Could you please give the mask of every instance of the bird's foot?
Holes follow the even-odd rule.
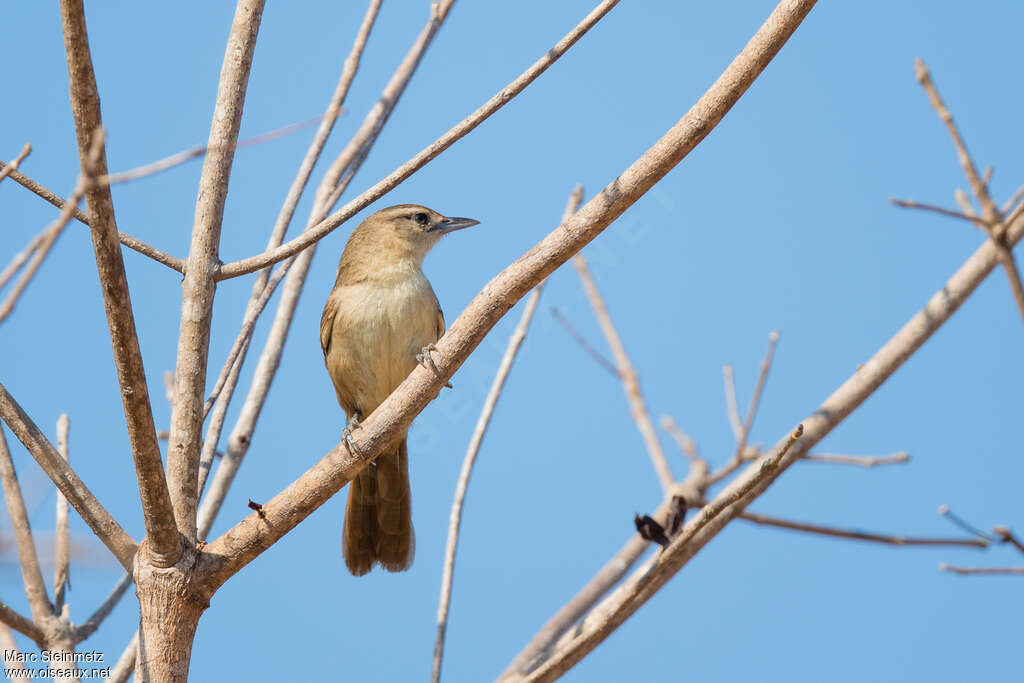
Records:
[[[441,380],[442,375],[431,355],[431,352],[437,350],[434,343],[427,344],[429,345],[424,346],[420,353],[416,355],[416,360],[432,371]],[[448,388],[454,388],[450,382],[446,382],[444,386]]]
[[[352,436],[352,431],[360,426],[361,413],[355,412],[349,419],[348,423],[341,433],[341,440],[345,445],[351,455],[361,458],[362,454]]]

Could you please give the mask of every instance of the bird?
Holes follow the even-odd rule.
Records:
[[[354,450],[350,431],[381,404],[421,361],[437,372],[429,353],[445,331],[444,317],[437,298],[421,267],[427,252],[447,233],[479,224],[475,219],[446,216],[419,204],[403,204],[382,209],[369,216],[351,233],[339,260],[335,284],[327,299],[321,319],[320,340],[326,367],[347,421],[341,440]],[[342,552],[347,569],[355,576],[365,575],[378,564],[390,572],[406,571],[412,564],[415,542],[412,522],[406,429],[350,482],[342,536]]]

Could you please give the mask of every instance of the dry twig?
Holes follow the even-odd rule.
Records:
[[[674,481],[672,473],[659,441],[640,389],[638,377],[612,321],[602,298],[590,273],[585,258],[578,252],[572,260],[602,330],[615,358],[617,371],[630,406],[631,415],[643,439],[657,475],[665,492],[670,490]]]
[[[54,610],[57,615],[61,614],[64,606],[66,590],[69,584],[70,542],[68,519],[69,508],[67,498],[58,490],[56,496],[56,512],[54,566]],[[58,418],[57,429],[58,452],[65,462],[69,462],[69,418],[65,413]]]
[[[540,297],[545,282],[541,282],[531,293],[519,322],[512,334],[483,406],[469,444],[456,487],[450,517],[437,619],[437,627],[433,658],[431,678],[433,683],[438,683],[440,679],[446,631],[454,573],[454,568],[463,508],[470,478],[480,447],[504,385],[518,352],[525,338]],[[565,223],[576,211],[582,199],[583,186],[578,184],[570,195],[561,223]]]
[[[745,511],[737,515],[742,519],[758,524],[828,536],[900,546],[961,546],[987,548],[989,543],[979,538],[947,538],[913,537],[881,534],[844,529],[789,520],[753,512]]]
[[[869,468],[886,464],[907,463],[910,459],[910,455],[904,451],[886,456],[857,456],[841,454],[821,453],[809,453],[803,456],[802,460],[812,461],[854,465]]]

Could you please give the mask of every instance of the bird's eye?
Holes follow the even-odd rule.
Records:
[[[429,222],[429,218],[427,214],[422,212],[414,214],[413,219],[420,225],[425,225]]]

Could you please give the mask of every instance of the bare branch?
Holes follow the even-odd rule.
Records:
[[[450,517],[437,620],[437,629],[434,649],[431,679],[433,683],[439,683],[454,573],[454,567],[463,507],[473,467],[494,410],[513,363],[525,338],[540,297],[545,282],[541,282],[531,293],[518,324],[512,334],[483,406],[467,450],[455,491]],[[582,200],[583,186],[578,184],[570,195],[561,221],[562,225],[575,213]]]
[[[70,219],[72,211],[85,194],[86,183],[85,179],[80,178],[69,202],[56,221],[40,235],[41,239],[36,247],[31,261],[22,276],[0,308],[0,323],[9,316],[18,300],[48,254]]]
[[[669,491],[674,481],[672,473],[658,439],[641,391],[637,375],[608,312],[605,304],[588,269],[586,259],[578,252],[571,260],[576,269],[600,326],[612,351],[625,394],[630,406],[631,415],[644,441],[655,470],[665,492]]]
[[[56,496],[56,512],[54,566],[54,613],[59,615],[63,609],[66,591],[69,581],[70,549],[70,540],[68,520],[69,507],[67,499],[58,488]],[[58,418],[57,429],[58,452],[65,462],[69,462],[69,418],[65,413]]]
[[[16,254],[8,265],[0,275],[0,288],[1,290],[21,268],[42,242],[47,234],[46,229],[33,237],[23,251]]]
[[[809,453],[803,456],[802,460],[854,465],[869,468],[881,465],[909,462],[910,458],[909,454],[905,452],[900,452],[886,456],[857,456],[841,454],[821,453]]]
[[[753,500],[759,496],[782,472],[805,454],[890,377],[958,308],[999,263],[997,246],[989,241],[980,247],[914,317],[867,361],[812,414],[803,421],[804,435],[766,478],[757,463],[753,464],[727,486],[717,499],[741,489],[748,491],[686,542],[673,542],[651,569],[639,569],[637,579],[632,579],[601,603],[580,627],[563,637],[563,641],[540,669],[532,672],[526,680],[550,680],[579,661],[643,604]],[[1008,245],[1016,244],[1024,234],[1024,221],[1018,221],[1009,226],[1006,237]],[[781,442],[765,457],[772,458],[787,442]],[[507,680],[518,680],[519,676],[511,675]],[[753,480],[755,486],[747,488]]]
[[[701,460],[696,443],[691,437],[682,430],[671,416],[666,415],[661,418],[661,426],[674,439],[681,450],[691,461],[696,461]]]
[[[939,563],[940,570],[963,575],[1024,575],[1024,567],[1001,567],[981,568],[965,567],[949,565],[944,563]]]
[[[16,611],[0,601],[0,623],[20,632],[31,639],[42,649],[45,645],[45,638],[41,629],[31,620]]]
[[[128,683],[134,671],[138,649],[139,632],[136,631],[117,661],[105,683]]]
[[[978,172],[950,112],[942,100],[933,82],[929,71],[922,60],[918,57],[915,61],[915,75],[926,93],[932,106],[945,125],[956,149],[959,162],[970,184],[972,190],[982,209],[982,216],[987,224],[993,225],[1001,219],[998,209],[988,192],[987,185]]]
[[[315,250],[314,245],[297,256],[286,280],[271,329],[254,373],[252,382],[238,420],[229,437],[227,451],[219,466],[199,514],[199,537],[206,538],[236,473],[249,447],[255,427],[277,369],[294,314]],[[353,179],[416,70],[423,56],[452,7],[454,0],[445,0],[440,4],[433,5],[430,19],[388,81],[377,104],[367,114],[359,129],[325,174],[317,190],[313,208],[306,229],[310,229],[323,220],[337,199],[337,195]],[[360,33],[343,71],[341,86],[349,78],[346,74],[355,68],[364,38]],[[281,242],[287,222],[280,216],[271,239],[271,249]],[[368,31],[368,17],[362,25]]]
[[[434,358],[438,373],[419,366],[353,434],[361,456],[352,456],[341,443],[282,492],[263,505],[262,515],[251,514],[206,547],[199,560],[207,589],[218,586],[270,546],[346,484],[350,477],[369,462],[419,413],[500,318],[532,288],[596,236],[686,156],[714,128],[776,54],[814,4],[813,0],[787,1],[776,9],[764,26],[697,103],[656,144],[563,225],[486,285],[438,343]]]
[[[888,535],[837,528],[794,521],[747,511],[743,511],[738,516],[742,519],[758,524],[840,538],[866,541],[899,546],[964,546],[982,548],[987,548],[989,543],[981,539],[975,538],[948,538],[910,537],[898,535]]]
[[[39,560],[21,490],[6,440],[4,430],[0,427],[0,478],[12,527],[16,541],[25,591],[35,622],[42,623],[54,614],[53,607],[48,597],[44,580],[40,569]]]
[[[181,273],[184,269],[183,261],[155,248],[150,245],[124,233],[118,232],[118,239],[123,245],[168,267]],[[59,209],[63,209],[67,202],[59,196],[30,178],[18,172],[10,171],[10,178],[16,182]],[[90,228],[90,218],[79,209],[75,208],[72,215],[77,221]],[[0,171],[8,167],[0,161]]]
[[[595,646],[622,622],[613,624],[619,603],[624,599],[656,584],[660,587],[657,579],[666,575],[665,568],[677,554],[717,520],[730,516],[729,509],[775,473],[786,454],[801,437],[804,431],[803,425],[798,425],[773,454],[764,457],[756,468],[751,468],[752,476],[728,488],[702,509],[672,540],[669,546],[651,558],[606,599],[587,615],[573,632],[564,634],[554,646],[556,652],[522,679],[531,681],[554,680],[577,663],[586,652],[570,653],[581,643],[581,639],[588,640],[598,638],[592,645]],[[503,675],[500,680],[514,680],[518,677],[514,673]]]
[[[0,616],[0,650],[14,654],[16,656],[4,656],[4,667],[9,672],[14,671],[25,672],[25,668],[20,659],[17,644],[10,629],[2,620],[2,616]],[[21,672],[21,678],[28,679],[28,674]]]
[[[957,515],[950,510],[948,505],[940,505],[937,511],[939,515],[944,517],[956,526],[971,534],[972,534],[988,542],[994,542],[996,538],[986,533]]]
[[[999,537],[1002,543],[1010,543],[1020,552],[1024,555],[1024,543],[1014,535],[1008,527],[1002,526],[997,526],[993,528],[993,533]]]
[[[109,188],[92,184],[86,192],[94,250],[132,453],[137,475],[149,546],[162,560],[172,563],[178,557],[179,537],[174,524],[154,422],[115,220],[113,204]],[[102,125],[98,92],[89,47],[82,0],[61,0],[60,4],[70,85],[70,94],[83,177],[95,177],[107,173],[105,151],[101,141]],[[117,540],[111,549],[126,568],[135,549],[135,543],[117,526],[118,535],[110,526],[96,532],[105,542]],[[82,509],[73,496],[65,493],[81,514]],[[94,141],[97,153],[94,163],[89,157]]]
[[[32,147],[30,143],[26,143],[17,157],[12,161],[0,168],[0,182],[8,176],[13,171],[17,171],[20,164],[32,151]]]
[[[1007,215],[1024,197],[1024,185],[1022,185],[1008,198],[1000,208],[1000,214]],[[1013,218],[1012,216],[1007,218],[1007,222],[1012,222]],[[1021,207],[1015,207],[1019,209]]]
[[[71,504],[94,533],[111,551],[125,569],[130,571],[137,545],[117,522],[99,502],[8,392],[0,383],[0,417],[8,426]]]
[[[205,155],[210,151],[209,145],[199,145],[174,154],[154,162],[128,170],[111,174],[97,178],[98,183],[109,185],[128,182],[151,176]],[[229,154],[243,148],[265,143],[297,132],[317,123],[322,119],[319,115],[306,120],[281,127],[240,141],[232,147],[219,150]]]
[[[723,380],[726,403],[727,414],[734,437],[737,443],[741,440],[743,431],[742,423],[739,416],[738,404],[735,385],[734,370],[732,364],[725,364],[723,367]]]
[[[557,307],[552,306],[549,310],[552,315],[563,328],[584,351],[589,355],[603,368],[617,378],[621,379],[619,372],[615,365],[589,343]]]
[[[261,22],[264,0],[239,0],[227,43],[208,143],[209,153],[205,156],[199,187],[192,236],[182,289],[181,319],[175,376],[176,388],[168,446],[167,480],[178,531],[191,542],[196,542],[196,513],[198,498],[198,476],[204,414],[203,406],[213,302],[216,286],[214,276],[219,264],[218,252],[224,208],[256,39]]]
[[[86,621],[75,628],[73,635],[73,642],[78,643],[86,639],[94,633],[102,623],[110,614],[133,582],[131,574],[126,572],[96,610]]]
[[[481,107],[391,174],[324,220],[298,237],[269,252],[224,265],[218,273],[218,279],[225,279],[249,273],[285,259],[305,249],[328,234],[365,207],[381,197],[436,157],[442,152],[474,129],[522,91],[559,58],[617,4],[618,0],[604,0],[576,27],[520,76],[506,86]],[[439,12],[446,12],[451,0],[440,6]]]
[[[985,229],[986,226],[985,221],[973,214],[968,214],[947,209],[934,205],[922,203],[914,201],[895,198],[891,198],[890,202],[896,206],[903,208],[914,208],[937,213],[941,215],[971,222],[981,229]]]

